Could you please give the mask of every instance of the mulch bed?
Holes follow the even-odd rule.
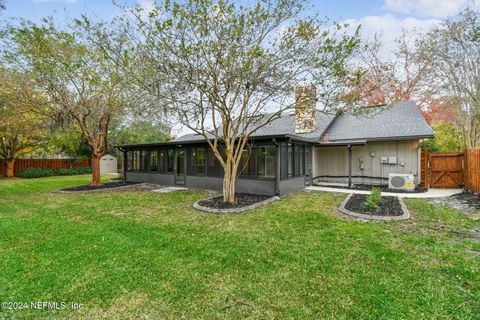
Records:
[[[469,191],[463,191],[462,193],[456,194],[450,197],[464,205],[468,206],[468,207],[476,209],[480,209],[480,194]]]
[[[357,194],[353,194],[345,206],[345,210],[346,209],[353,212],[371,215],[384,216],[399,216],[404,213],[401,205],[397,197],[391,196],[382,196],[381,207],[377,210],[370,210],[365,207],[364,204],[368,195]]]
[[[202,206],[213,209],[231,209],[244,207],[252,205],[256,203],[264,201],[272,197],[271,196],[254,194],[242,193],[236,193],[235,198],[236,196],[236,202],[233,204],[227,203],[223,201],[223,196],[213,198],[200,201],[197,203]]]
[[[98,186],[88,185],[84,185],[72,187],[61,189],[61,191],[91,191],[95,190],[108,189],[120,187],[140,184],[140,182],[120,181],[122,182],[109,182],[102,184]]]
[[[371,191],[372,187],[377,187],[381,189],[382,192],[401,193],[422,193],[427,192],[427,189],[426,189],[422,187],[417,187],[412,191],[405,190],[391,189],[388,188],[388,185],[381,185],[361,184],[353,184],[352,188],[348,188],[348,186],[325,185],[317,185],[317,186],[330,188],[351,189],[356,190]]]

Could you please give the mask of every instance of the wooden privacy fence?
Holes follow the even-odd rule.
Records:
[[[420,172],[420,185],[423,187],[428,189],[428,152],[424,150],[422,150],[421,153]]]
[[[465,169],[464,167],[465,175],[465,189],[475,192],[480,192],[480,148],[474,148],[465,150]]]
[[[16,159],[14,169],[14,175],[28,168],[46,168],[53,169],[78,168],[89,167],[91,166],[90,159]],[[0,172],[1,176],[6,174],[6,162],[2,159],[0,159]]]
[[[427,188],[459,188],[464,186],[464,153],[460,152],[430,152],[422,151],[421,164],[421,185]]]
[[[439,153],[429,153],[429,183],[431,188],[458,188],[464,185],[464,154],[460,152],[443,152]]]
[[[421,186],[428,188],[462,188],[475,192],[480,192],[480,148],[467,149],[463,152],[431,152],[421,151]]]

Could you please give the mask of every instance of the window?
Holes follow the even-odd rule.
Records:
[[[154,151],[150,151],[150,171],[158,171],[158,155],[157,151],[153,150]]]
[[[168,149],[167,152],[167,172],[169,173],[173,173],[174,161],[174,149]]]
[[[209,148],[207,154],[207,175],[210,176],[214,177],[218,177],[222,176],[223,172],[223,170],[220,163],[218,159],[214,153],[214,151]],[[223,153],[223,151],[219,146],[219,151]]]
[[[136,171],[140,170],[140,151],[136,150],[134,151],[132,151],[132,170]]]
[[[195,147],[191,149],[191,170],[188,170],[194,175],[205,175],[205,148],[201,147]]]
[[[293,177],[300,177],[305,175],[306,171],[305,167],[306,165],[306,146],[302,144],[292,143],[283,143],[280,150],[281,152],[281,160],[282,164],[281,168],[281,179],[287,179]]]
[[[249,171],[250,176],[257,176],[258,171],[257,168],[257,148],[251,148],[249,160],[249,165],[250,173]]]
[[[127,154],[127,160],[126,167],[127,171],[131,171],[133,167],[133,151],[128,151]]]
[[[146,150],[142,150],[141,153],[141,171],[149,171],[150,157],[150,152]]]
[[[299,153],[299,174],[301,175],[305,175],[305,147],[306,146],[302,145],[298,147]]]
[[[211,150],[209,150],[208,153],[207,161],[207,165],[209,168],[213,168],[215,165],[215,161],[217,160],[215,155],[213,151]]]
[[[287,176],[289,177],[293,177],[294,175],[294,152],[293,145],[292,143],[288,143],[287,146]]]
[[[167,166],[167,161],[166,150],[164,149],[162,149],[158,151],[158,171],[165,174]]]
[[[258,149],[258,177],[266,177],[270,178],[276,176],[276,146],[259,146]]]
[[[247,176],[251,175],[250,174],[250,155],[251,157],[250,149],[244,149],[241,156],[240,163],[238,170],[240,175]]]

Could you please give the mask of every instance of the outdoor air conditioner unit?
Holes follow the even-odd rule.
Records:
[[[413,191],[415,187],[414,182],[414,176],[411,174],[389,174],[389,189],[395,189],[408,190]]]

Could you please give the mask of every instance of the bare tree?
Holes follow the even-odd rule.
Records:
[[[139,7],[129,10],[129,14],[120,22],[125,34],[130,35],[135,54],[143,60],[142,71],[149,70],[140,80],[154,88],[157,95],[170,111],[175,113],[180,122],[204,138],[224,170],[223,193],[225,202],[235,202],[235,183],[242,154],[251,136],[260,129],[280,117],[283,112],[293,106],[293,88],[299,84],[319,80],[312,71],[316,68],[316,75],[339,74],[343,67],[342,63],[358,44],[358,34],[348,38],[343,32],[343,27],[337,25],[331,31],[316,18],[299,19],[305,7],[302,0],[284,1],[263,1],[250,5],[241,5],[237,2],[208,0],[171,4],[167,1],[157,5],[148,13]],[[121,55],[112,53],[111,57],[122,63]],[[137,76],[143,72],[134,72]]]
[[[348,98],[352,97],[363,100],[365,105],[375,105],[415,99],[419,107],[426,107],[430,101],[430,95],[425,88],[428,73],[432,64],[431,60],[420,52],[416,50],[415,45],[419,34],[415,31],[408,33],[404,31],[401,36],[395,39],[395,47],[389,52],[385,52],[385,44],[382,42],[381,35],[375,35],[374,39],[363,46],[362,50],[359,50],[356,61],[352,65],[351,70],[352,74],[351,81],[351,87],[346,96]]]
[[[431,80],[431,90],[438,96],[450,97],[461,109],[457,118],[457,125],[462,133],[463,143],[466,148],[477,147],[480,142],[480,18],[480,12],[467,9],[457,17],[452,20],[445,21],[442,25],[436,28],[423,39],[418,45],[419,52],[429,57],[432,62],[432,68],[428,74]]]

